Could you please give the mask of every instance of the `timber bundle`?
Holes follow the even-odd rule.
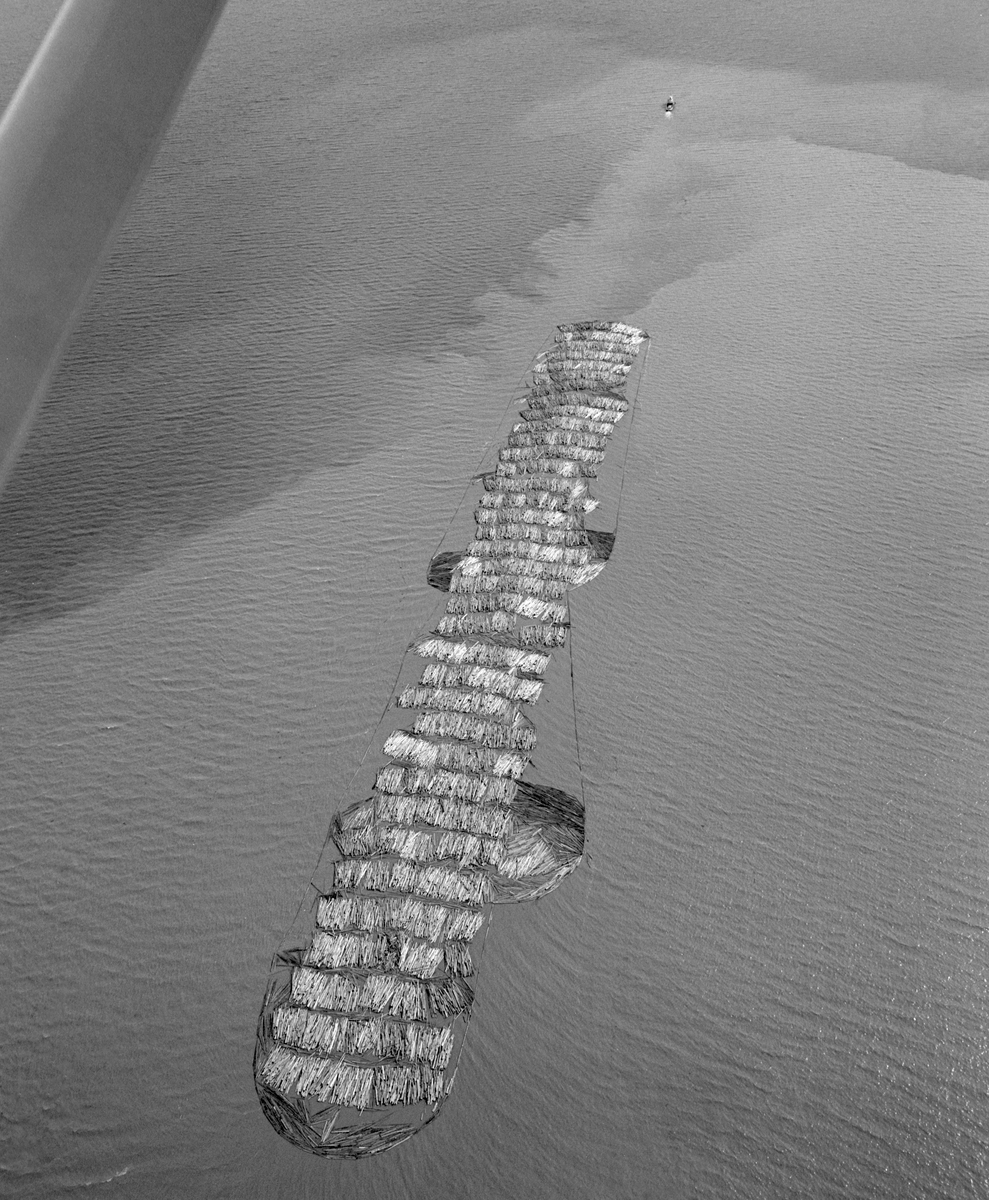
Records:
[[[522,409],[477,502],[475,536],[463,552],[435,556],[428,582],[448,594],[446,613],[410,649],[425,662],[418,683],[402,688],[395,701],[405,720],[383,743],[388,763],[377,772],[372,794],[336,815],[330,829],[335,856],[331,886],[316,904],[314,927],[305,946],[277,955],[258,1026],[254,1077],[263,1111],[277,1131],[298,1146],[322,1156],[363,1157],[404,1141],[435,1115],[450,1090],[473,1001],[479,939],[493,903],[534,899],[554,889],[579,863],[583,853],[584,809],[579,799],[524,780],[537,740],[528,709],[543,691],[551,651],[567,646],[569,591],[600,573],[615,537],[585,529],[585,516],[598,506],[589,490],[616,424],[630,408],[624,387],[645,333],[622,323],[586,322],[561,326],[532,369]]]

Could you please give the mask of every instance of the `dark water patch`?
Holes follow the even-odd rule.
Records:
[[[60,377],[0,504],[0,634],[64,614],[111,592],[133,575],[157,565],[179,543],[247,509],[312,469],[356,461],[387,437],[388,411],[367,403],[356,411],[351,398],[357,385],[324,396],[297,387],[283,394],[250,385],[251,364],[230,362],[230,374],[218,381],[215,369],[205,378],[179,371],[157,370],[132,372],[126,384],[100,380],[100,365],[84,363],[84,347],[79,346]]]
[[[412,59],[399,55],[334,81],[312,78],[320,90],[287,89],[276,75],[231,73],[221,27],[216,48],[194,82],[72,341],[14,477],[0,504],[0,632],[78,609],[157,563],[175,546],[319,468],[350,463],[395,436],[410,418],[407,397],[385,402],[377,385],[381,355],[405,351],[419,357],[470,350],[472,332],[482,319],[473,301],[493,284],[518,281],[532,241],[588,203],[607,165],[580,169],[582,132],[517,139],[518,98],[505,80],[524,81],[533,101],[564,85],[570,68],[601,75],[585,48],[559,38],[560,60],[543,70],[540,47],[528,45],[509,55],[503,39],[469,48],[454,61],[435,48]],[[218,70],[226,81],[220,106],[209,81]]]

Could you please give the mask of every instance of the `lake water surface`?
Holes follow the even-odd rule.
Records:
[[[103,276],[0,508],[0,719],[4,805],[0,892],[5,951],[1,1190],[6,1196],[524,1198],[963,1199],[989,1191],[989,662],[989,340],[989,95],[979,82],[986,37],[977,6],[866,3],[639,5],[343,4],[231,2]],[[277,1139],[258,1110],[251,1073],[254,1027],[270,957],[294,915],[332,816],[381,717],[405,648],[438,608],[423,573],[528,363],[557,322],[590,316],[627,320],[653,335],[629,452],[617,547],[605,573],[574,597],[573,653],[590,855],[574,878],[539,904],[498,909],[486,943],[475,1013],[453,1094],[437,1122],[400,1149],[362,1163],[316,1161]],[[42,10],[8,0],[2,86],[8,96],[43,30]]]

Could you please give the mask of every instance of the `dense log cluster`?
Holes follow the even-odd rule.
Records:
[[[472,1001],[478,940],[491,902],[531,899],[550,891],[578,865],[583,852],[583,806],[565,793],[523,781],[537,741],[527,709],[539,699],[552,651],[567,646],[569,592],[601,571],[615,538],[585,529],[584,519],[598,504],[589,492],[615,427],[630,407],[622,389],[645,334],[619,322],[589,322],[560,326],[551,349],[536,359],[520,415],[476,504],[476,534],[464,551],[436,555],[427,580],[448,595],[445,615],[411,649],[425,662],[418,682],[402,688],[395,701],[407,724],[387,735],[372,794],[336,816],[330,833],[337,854],[331,887],[318,904],[307,946],[283,955],[260,1019],[254,1077],[266,1116],[283,1136],[316,1154],[364,1156],[398,1144],[433,1116],[449,1091]]]

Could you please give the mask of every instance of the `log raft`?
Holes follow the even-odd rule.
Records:
[[[473,1001],[479,947],[492,904],[536,899],[553,890],[578,866],[584,850],[584,809],[579,799],[524,780],[537,740],[529,709],[540,698],[552,652],[566,647],[569,629],[568,592],[600,573],[614,545],[614,535],[586,529],[585,517],[599,505],[590,490],[616,425],[629,410],[626,381],[646,334],[620,322],[563,324],[531,369],[522,409],[476,504],[476,534],[463,551],[436,555],[427,574],[428,583],[448,594],[445,614],[411,649],[424,660],[421,678],[395,697],[406,722],[387,736],[372,794],[339,813],[330,827],[335,856],[332,884],[318,902],[307,945],[277,956],[259,1020],[255,1056],[255,1082],[262,1109],[275,1130],[302,1149],[326,1157],[364,1157],[400,1144],[434,1117],[450,1092]]]

